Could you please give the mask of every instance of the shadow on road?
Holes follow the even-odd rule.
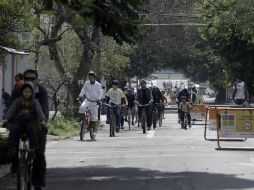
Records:
[[[193,190],[222,190],[229,189],[240,190],[249,188],[254,189],[254,180],[241,179],[234,175],[227,175],[215,173],[197,172],[188,172],[170,173],[138,168],[115,168],[104,166],[99,166],[97,167],[71,168],[54,168],[48,170],[48,183],[47,190],[78,190],[82,189],[89,190]]]

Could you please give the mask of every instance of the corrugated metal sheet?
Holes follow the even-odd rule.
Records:
[[[19,51],[15,49],[7,47],[1,46],[0,47],[1,48],[7,51],[12,54],[25,55],[29,55],[29,53],[23,51]]]

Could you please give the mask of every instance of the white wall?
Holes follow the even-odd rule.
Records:
[[[5,57],[5,65],[3,69],[3,75],[2,86],[5,90],[6,92],[10,94],[14,85],[15,80],[14,79],[15,75],[18,73],[22,73],[27,69],[31,68],[31,65],[29,65],[28,60],[28,55],[12,55],[10,54]],[[14,57],[14,63],[12,60]],[[12,65],[13,63],[13,67]]]

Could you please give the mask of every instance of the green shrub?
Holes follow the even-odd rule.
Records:
[[[4,164],[9,163],[11,162],[11,158],[8,144],[7,139],[7,137],[4,137],[0,135],[0,164]]]
[[[79,122],[78,122],[74,119],[67,118],[69,119],[63,118],[57,118],[54,120],[49,121],[48,126],[48,134],[51,135],[66,137],[76,136],[78,134],[77,132],[79,129]]]

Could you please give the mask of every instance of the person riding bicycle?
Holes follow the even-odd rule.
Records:
[[[156,86],[154,86],[151,88],[152,92],[153,101],[152,106],[152,111],[153,113],[156,107],[158,110],[158,117],[159,119],[161,115],[161,111],[162,107],[161,105],[164,103],[164,99],[159,88]],[[154,127],[155,129],[155,126]]]
[[[135,98],[134,90],[130,88],[125,89],[125,92],[124,92],[128,102],[128,106],[126,107],[125,107],[124,111],[125,121],[127,121],[128,111],[130,108],[131,112],[131,117],[132,125],[134,125],[135,111],[135,102],[136,96]]]
[[[37,130],[36,134],[38,138],[38,147],[36,150],[36,155],[33,163],[32,180],[32,184],[33,184],[35,188],[33,189],[38,190],[39,190],[46,185],[45,178],[46,180],[46,160],[45,153],[46,147],[47,131],[47,127],[45,126],[41,127]],[[34,87],[34,97],[40,104],[43,112],[46,118],[46,123],[48,120],[49,116],[48,99],[48,95],[47,91],[44,86],[43,86],[39,83],[37,71],[32,69],[28,69],[23,73],[24,78],[24,82],[32,82]],[[19,86],[15,86],[12,91],[11,96],[10,104],[12,104],[15,100],[21,96],[22,96],[21,91],[21,87]],[[11,167],[11,173],[15,173],[15,168],[13,164]],[[12,124],[11,122],[10,125],[10,132],[15,129]]]
[[[25,132],[29,140],[30,148],[34,155],[36,154],[36,150],[39,144],[37,132],[40,124],[44,127],[47,127],[46,122],[46,118],[43,112],[40,104],[34,97],[34,88],[33,83],[29,82],[25,82],[21,88],[21,96],[14,101],[9,108],[5,116],[5,120],[3,122],[3,126],[7,125],[7,123],[11,123],[11,128],[9,136],[9,142],[11,147],[13,151],[12,160],[12,173],[17,172],[18,162],[18,156],[19,140],[21,135]]]
[[[107,103],[114,104],[112,105],[117,105],[114,110],[116,118],[116,132],[118,132],[120,131],[121,119],[121,106],[123,103],[127,105],[128,105],[128,101],[122,90],[118,88],[118,86],[119,82],[117,80],[113,80],[111,84],[112,84],[112,88],[110,88],[106,94]],[[110,121],[109,116],[110,118],[109,111],[109,110],[108,109],[107,120]]]
[[[78,98],[76,99],[79,100],[83,97],[85,97],[85,100],[84,100],[79,108],[79,113],[83,114],[89,109],[91,113],[91,121],[90,125],[88,129],[89,130],[91,131],[91,135],[92,139],[95,139],[96,135],[95,136],[96,128],[96,124],[98,120],[98,111],[99,105],[98,105],[100,102],[102,94],[102,88],[100,83],[96,81],[96,74],[93,70],[88,73],[89,81],[86,81],[82,88]]]
[[[146,87],[146,81],[143,79],[140,80],[140,86],[142,86],[138,89],[136,99],[139,104],[144,105],[149,103],[152,99],[152,93],[150,89]],[[141,118],[142,111],[144,108],[147,116],[147,125],[148,129],[151,129],[151,125],[152,123],[150,107],[148,106],[144,107],[138,107],[138,113],[139,120],[140,122]]]
[[[162,107],[162,111],[166,110],[165,109],[165,107],[168,103],[167,97],[165,96],[165,92],[163,89],[161,92],[163,100]],[[164,117],[163,119],[165,119]]]
[[[246,84],[241,78],[241,77],[237,76],[239,77],[236,77],[236,80],[234,90],[232,97],[232,98],[234,101],[236,105],[245,105],[247,100],[248,103],[249,101],[249,95],[248,90]]]
[[[181,102],[179,106],[179,111],[180,115],[181,125],[184,121],[184,115],[186,112],[187,116],[188,122],[189,127],[191,127],[191,116],[189,111],[191,107],[191,104],[187,101],[187,97],[186,96],[182,96],[181,98]]]
[[[182,96],[186,97],[186,101],[189,102],[191,100],[191,96],[187,89],[185,88],[179,92],[177,96],[177,101],[176,102],[178,106],[179,109],[179,107],[181,102],[181,98]],[[180,123],[181,117],[181,115],[179,111],[178,113],[178,123]]]

